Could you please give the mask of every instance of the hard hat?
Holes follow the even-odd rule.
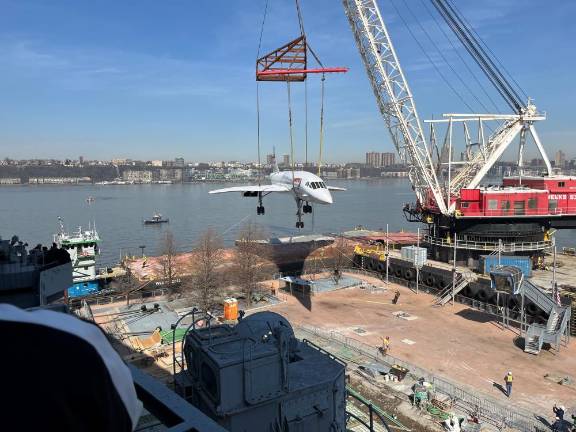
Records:
[[[507,371],[509,372],[507,373],[511,375],[513,373],[511,371]]]

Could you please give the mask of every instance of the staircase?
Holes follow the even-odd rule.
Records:
[[[472,273],[464,273],[456,273],[456,278],[455,283],[454,290],[452,290],[452,284],[450,284],[441,291],[434,301],[434,305],[438,306],[442,306],[448,302],[451,298],[459,293],[471,282],[476,279],[475,275]]]
[[[536,355],[540,353],[544,340],[543,336],[545,327],[541,325],[537,324],[531,324],[528,330],[525,340],[525,344],[524,351]]]
[[[525,341],[525,347],[524,351],[533,354],[538,354],[542,347],[543,343],[548,343],[559,349],[560,343],[570,321],[571,313],[570,306],[559,306],[554,300],[551,295],[532,283],[527,281],[523,281],[521,289],[526,297],[529,299],[548,315],[548,319],[545,326],[540,324],[532,324],[529,326]]]
[[[540,308],[542,310],[548,314],[550,314],[554,309],[558,307],[556,303],[552,298],[550,294],[547,293],[542,289],[530,282],[525,279],[522,284],[521,289],[524,293],[524,295]]]

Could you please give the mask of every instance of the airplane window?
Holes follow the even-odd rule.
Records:
[[[317,185],[316,182],[312,182],[312,185],[313,189],[317,189]]]
[[[322,188],[326,188],[326,186],[324,182],[321,183],[322,187]]]

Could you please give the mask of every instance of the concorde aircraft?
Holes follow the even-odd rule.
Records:
[[[328,205],[333,203],[333,199],[330,191],[344,191],[347,189],[331,186],[327,186],[322,179],[318,176],[306,171],[291,171],[293,170],[282,171],[281,172],[275,164],[274,170],[269,176],[271,184],[239,186],[209,191],[210,194],[215,194],[233,192],[239,192],[245,197],[257,197],[259,201],[257,208],[257,215],[265,214],[265,210],[262,201],[263,197],[273,192],[288,193],[295,199],[297,207],[297,217],[296,228],[304,228],[304,223],[302,219],[302,213],[312,213],[312,208],[311,203]]]

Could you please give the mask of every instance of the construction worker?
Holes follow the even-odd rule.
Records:
[[[400,292],[401,291],[397,290],[396,289],[394,297],[392,301],[393,304],[397,304],[398,301],[400,296]]]
[[[145,268],[147,263],[147,257],[145,256],[143,257],[142,268]]]
[[[509,372],[505,375],[504,379],[506,387],[506,393],[508,398],[511,396],[513,380],[513,376],[510,370]]]
[[[564,413],[565,415],[565,410],[563,406],[557,407],[556,404],[553,407],[553,412],[557,418],[561,421],[563,421]]]
[[[382,354],[383,355],[387,355],[387,353],[390,347],[390,338],[391,337],[387,336],[384,338],[381,337],[382,343],[380,350]]]

